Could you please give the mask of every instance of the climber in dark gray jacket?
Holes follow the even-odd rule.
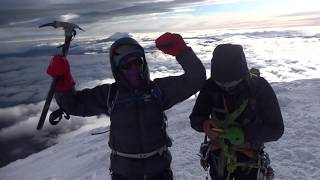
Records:
[[[60,107],[68,114],[78,116],[92,116],[105,113],[110,116],[111,123],[110,127],[109,146],[112,150],[110,171],[113,180],[124,179],[157,179],[166,180],[173,179],[172,172],[170,167],[171,161],[171,155],[168,149],[171,145],[171,141],[166,132],[166,118],[164,111],[170,108],[174,105],[188,98],[200,90],[206,79],[205,69],[201,62],[194,53],[190,47],[187,47],[182,37],[178,34],[165,33],[156,40],[156,46],[165,53],[175,56],[178,62],[184,70],[184,74],[177,76],[172,76],[150,80],[147,62],[145,56],[144,50],[138,42],[131,38],[127,37],[119,39],[113,43],[110,49],[110,61],[115,83],[100,85],[91,89],[86,89],[78,91],[74,89],[74,82],[70,72],[70,68],[67,59],[61,56],[55,56],[48,68],[48,74],[54,77],[62,77],[56,88],[56,99]]]
[[[203,132],[210,140],[208,142],[206,137],[201,149],[203,163],[206,167],[210,166],[210,174],[213,180],[228,180],[234,178],[237,180],[259,180],[265,177],[271,178],[272,174],[269,160],[267,159],[266,152],[263,151],[264,143],[272,141],[277,141],[282,135],[284,131],[284,125],[280,109],[277,98],[270,84],[262,77],[257,74],[253,74],[249,72],[244,52],[242,46],[233,44],[221,44],[216,47],[213,53],[211,68],[211,77],[207,80],[198,97],[190,117],[192,128],[199,132]],[[258,168],[251,168],[254,166]]]

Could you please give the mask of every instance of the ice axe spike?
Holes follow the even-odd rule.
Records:
[[[54,27],[55,28],[63,28],[65,37],[65,43],[59,47],[62,47],[62,54],[65,58],[67,56],[70,44],[76,34],[76,30],[74,29],[80,29],[81,31],[85,31],[84,30],[74,23],[57,21],[52,21],[54,22],[44,24],[39,26],[39,28],[50,26]],[[37,126],[37,130],[41,130],[42,129],[48,112],[55,90],[56,85],[58,81],[59,77],[55,78],[54,78],[50,86],[50,88],[46,98],[44,107],[43,107],[39,121]]]

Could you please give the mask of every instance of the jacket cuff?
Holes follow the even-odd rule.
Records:
[[[178,61],[182,60],[186,58],[192,54],[194,55],[194,53],[191,47],[188,46],[182,50],[176,57],[176,58]]]

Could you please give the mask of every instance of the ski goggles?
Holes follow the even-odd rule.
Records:
[[[129,62],[133,62],[133,60],[137,60],[139,62],[143,64],[144,53],[142,51],[138,50],[133,50],[135,51],[130,51],[126,53],[120,55],[114,58],[114,64],[116,68],[123,68],[125,69],[129,67],[127,65],[131,64]],[[127,64],[128,61],[129,64]]]
[[[225,91],[229,92],[230,91],[231,91],[240,84],[243,80],[244,79],[240,79],[235,81],[223,83],[216,81],[215,82],[219,87]]]
[[[135,65],[136,66],[142,66],[143,64],[143,60],[142,58],[132,57],[130,58],[129,58],[119,66],[119,69],[127,70],[131,68],[131,67]]]

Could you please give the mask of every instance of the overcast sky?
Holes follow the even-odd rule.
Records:
[[[174,31],[178,32],[190,30],[233,28],[274,27],[301,26],[320,25],[320,3],[316,0],[211,0],[117,0],[115,1],[109,0],[25,0],[1,0],[0,9],[0,42],[9,41],[19,41],[34,39],[46,38],[56,32],[54,30],[42,29],[40,31],[37,27],[42,24],[56,20],[75,22],[87,30],[82,36],[104,36],[118,31],[125,32],[157,32]]]

